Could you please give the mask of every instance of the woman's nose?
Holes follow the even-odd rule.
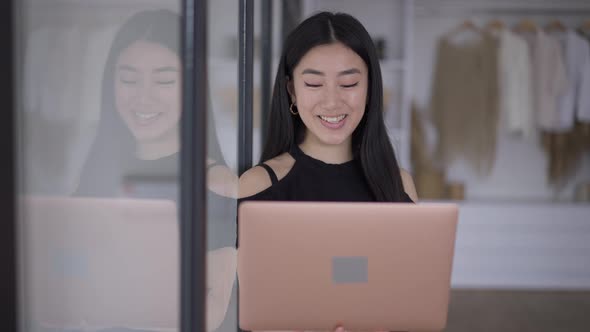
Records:
[[[151,84],[145,82],[139,86],[138,90],[137,101],[140,103],[149,103],[153,98],[153,93]]]
[[[339,107],[340,101],[340,94],[337,88],[338,87],[327,87],[326,91],[324,95],[324,103],[323,101],[324,108],[329,109],[333,109]]]

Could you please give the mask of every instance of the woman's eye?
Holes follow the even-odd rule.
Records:
[[[133,79],[129,79],[121,78],[120,81],[121,82],[128,85],[133,85],[137,83],[137,80]]]
[[[320,84],[312,84],[305,82],[305,86],[308,87],[313,88],[317,88],[323,86]]]
[[[139,73],[135,71],[122,70],[117,73],[117,76],[120,82],[127,85],[134,85],[139,83],[141,78]]]
[[[157,81],[155,82],[159,85],[171,85],[177,82],[175,81],[177,80],[159,80],[161,81]]]
[[[343,88],[350,88],[354,87],[358,85],[358,82],[355,83],[347,85],[342,85]]]

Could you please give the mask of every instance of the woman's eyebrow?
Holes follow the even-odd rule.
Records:
[[[168,66],[164,67],[160,67],[153,70],[153,71],[158,73],[161,72],[178,72],[178,69],[175,67],[171,66]]]
[[[119,65],[118,68],[120,70],[124,70],[128,71],[137,72],[138,70],[134,67],[127,65]]]
[[[307,74],[319,75],[320,76],[325,76],[325,73],[322,72],[314,69],[306,69],[302,71],[302,75]]]
[[[337,75],[339,76],[355,74],[359,74],[362,72],[358,69],[356,68],[352,68],[350,69],[349,69],[342,71]]]
[[[338,73],[338,76],[348,75],[355,74],[359,74],[362,72],[358,69],[356,68],[352,68],[350,69],[344,70]],[[325,73],[322,72],[314,69],[306,69],[302,71],[302,75],[307,74],[312,74],[321,76],[325,76]]]

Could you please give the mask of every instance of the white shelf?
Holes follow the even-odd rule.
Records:
[[[563,289],[590,289],[590,264],[585,263],[590,254],[590,227],[587,216],[590,212],[590,206],[579,204],[560,204],[558,209],[554,203],[526,203],[518,204],[461,202],[453,267],[452,284],[453,288],[484,288],[503,289],[518,288],[531,289],[540,288]]]

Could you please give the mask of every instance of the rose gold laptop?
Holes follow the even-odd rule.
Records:
[[[175,202],[159,200],[29,197],[22,200],[22,233],[24,298],[27,316],[40,327],[92,331],[103,328],[117,327],[163,331],[175,330],[178,326],[179,245],[177,216]]]
[[[239,299],[239,326],[246,330],[329,330],[340,324],[348,330],[421,331],[441,331],[446,325],[458,209],[456,204],[349,203],[270,202],[243,202],[239,208],[239,238],[238,261]]]

